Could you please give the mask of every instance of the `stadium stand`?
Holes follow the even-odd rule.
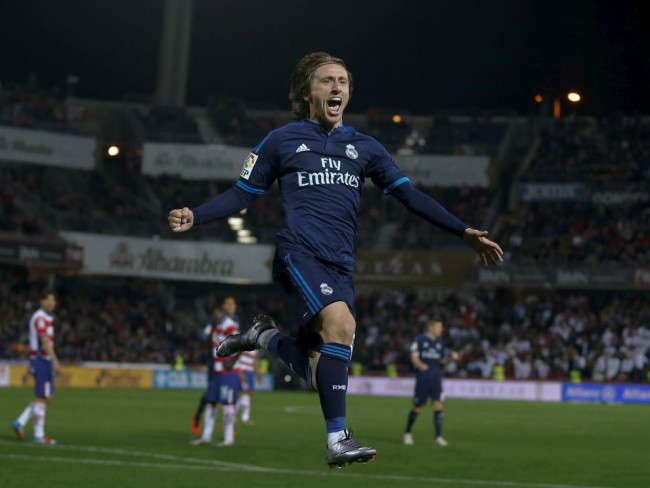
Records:
[[[549,263],[649,263],[650,195],[648,191],[650,180],[650,146],[648,137],[650,124],[647,120],[623,117],[615,119],[580,118],[563,120],[542,135],[540,147],[513,188],[513,201],[510,212],[501,218],[500,235],[509,236],[508,248],[513,260],[522,263],[544,262]],[[545,183],[547,189],[556,193],[537,197],[525,197],[526,188]]]
[[[408,341],[423,330],[426,320],[438,317],[442,318],[448,330],[448,345],[461,353],[461,361],[447,366],[447,375],[459,377],[492,378],[495,365],[505,366],[507,378],[526,379],[568,379],[572,370],[578,370],[582,379],[647,382],[648,356],[650,349],[650,308],[642,293],[569,292],[555,293],[529,291],[523,296],[517,297],[509,290],[503,289],[495,293],[481,289],[470,298],[451,295],[439,302],[419,299],[415,294],[406,292],[374,293],[360,296],[357,302],[357,313],[360,319],[356,338],[355,359],[371,369],[382,371],[393,362],[403,374],[409,372]],[[608,374],[603,377],[603,357],[613,359]]]
[[[3,87],[0,91],[0,125],[5,125],[26,128],[60,132],[75,133],[79,132],[78,122],[83,121],[87,115],[85,108],[76,101],[66,101],[62,95],[56,91],[50,91],[37,88],[36,82],[25,85],[10,85]]]
[[[650,362],[650,306],[641,293],[530,291],[519,297],[510,290],[502,289],[497,291],[479,290],[470,297],[451,294],[440,300],[422,299],[413,291],[379,291],[360,293],[356,302],[358,321],[354,360],[362,365],[364,374],[384,375],[389,365],[395,365],[400,374],[410,374],[409,347],[411,339],[421,332],[427,319],[442,317],[448,332],[448,345],[460,353],[461,361],[448,365],[446,373],[449,377],[472,378],[492,378],[496,364],[504,367],[507,379],[568,379],[575,369],[583,380],[647,382]],[[60,305],[56,315],[58,320],[57,346],[61,360],[171,363],[178,353],[190,364],[205,364],[207,352],[199,337],[210,307],[233,288],[218,285],[208,293],[198,287],[146,280],[61,278],[59,282]],[[0,356],[7,358],[24,358],[25,321],[37,301],[34,294],[39,282],[30,282],[24,269],[3,266],[0,292],[2,320],[0,332],[5,339],[0,347]],[[272,313],[283,327],[291,327],[288,313],[272,288],[239,289],[237,294],[244,325],[257,312]]]
[[[650,309],[643,291],[534,288],[474,288],[470,286],[433,300],[413,286],[405,285],[401,291],[363,291],[357,298],[358,327],[354,360],[361,363],[365,374],[384,374],[391,364],[402,374],[409,374],[408,345],[428,317],[441,317],[445,321],[451,346],[461,352],[461,361],[448,367],[449,376],[484,378],[493,377],[495,365],[503,366],[507,379],[568,379],[577,372],[584,380],[648,382],[650,339]],[[523,163],[511,188],[422,186],[424,190],[464,220],[478,227],[490,225],[490,214],[503,214],[496,227],[512,263],[548,266],[561,263],[584,265],[608,263],[642,265],[650,263],[648,164],[650,123],[636,118],[598,119],[568,119],[541,131],[536,151]],[[187,110],[148,106],[126,109],[135,162],[122,171],[115,160],[87,170],[0,161],[0,236],[60,240],[59,231],[70,230],[129,236],[173,238],[164,219],[167,209],[204,202],[232,186],[234,180],[208,179],[187,180],[169,175],[141,175],[139,146],[144,141],[201,143],[196,122]],[[256,312],[269,312],[282,324],[291,325],[281,301],[270,287],[210,286],[210,293],[200,284],[125,278],[83,277],[68,273],[54,276],[60,297],[57,343],[63,361],[98,361],[171,363],[177,353],[189,364],[204,364],[206,352],[198,337],[210,306],[226,293],[237,293],[244,323]],[[441,114],[424,120],[406,116],[398,124],[389,119],[390,109],[354,115],[354,124],[371,133],[398,154],[488,155],[497,160],[509,125],[505,119],[481,114]],[[399,203],[367,184],[360,209],[358,240],[360,250],[417,251],[435,249],[459,243],[407,213]],[[25,318],[37,302],[35,292],[49,271],[32,272],[15,264],[0,267],[1,358],[25,358]],[[271,107],[247,106],[243,101],[214,98],[206,111],[220,139],[228,145],[252,147],[270,130],[286,122],[286,115]],[[0,124],[69,132],[76,130],[60,97],[18,89],[2,91]],[[271,244],[281,223],[280,194],[274,187],[264,198],[256,199],[242,216],[258,243]],[[573,184],[566,200],[521,198],[530,184]],[[235,243],[237,235],[223,222],[195,229],[192,239]],[[498,195],[510,191],[509,211]]]
[[[202,141],[196,121],[188,115],[186,108],[142,105],[130,107],[128,111],[129,120],[134,124],[136,132],[141,140],[148,141],[194,143],[202,143]]]

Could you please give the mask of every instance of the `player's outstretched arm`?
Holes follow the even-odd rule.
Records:
[[[168,217],[169,225],[173,232],[184,232],[190,229],[196,224],[201,224],[220,219],[236,213],[249,205],[253,198],[252,194],[243,190],[237,186],[231,188],[223,193],[218,195],[211,201],[192,209],[185,207],[181,209],[174,209],[169,212]]]
[[[194,213],[187,207],[180,209],[174,209],[169,212],[168,217],[169,226],[173,232],[183,232],[187,231],[193,227],[194,221]]]
[[[488,233],[487,231],[481,231],[469,228],[465,230],[463,237],[464,242],[480,256],[485,266],[492,264],[496,264],[503,261],[503,251],[497,243],[490,240],[486,237]]]

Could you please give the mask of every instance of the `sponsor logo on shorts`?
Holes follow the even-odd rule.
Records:
[[[335,390],[344,390],[344,392],[347,388],[347,386],[345,385],[332,385],[332,389]]]
[[[259,156],[251,152],[246,159],[240,176],[245,179],[248,180]]]
[[[321,283],[320,287],[321,291],[322,294],[326,295],[330,295],[333,293],[333,289],[326,283]]]

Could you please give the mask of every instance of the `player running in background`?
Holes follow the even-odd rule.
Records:
[[[213,370],[205,397],[206,403],[203,432],[200,437],[191,443],[195,445],[208,444],[212,442],[214,426],[218,411],[217,404],[224,404],[223,415],[224,439],[216,445],[221,447],[234,445],[235,406],[238,394],[241,388],[238,371],[233,368],[237,358],[223,358],[216,355],[217,348],[226,337],[238,331],[239,325],[232,318],[236,310],[236,305],[233,298],[232,302],[224,302],[224,306],[214,312],[213,319],[217,320],[217,325],[213,326],[210,337],[212,344]]]
[[[60,368],[58,359],[54,349],[54,341],[53,318],[52,314],[56,307],[56,297],[54,291],[46,290],[40,294],[40,307],[31,317],[29,323],[30,365],[30,373],[34,376],[35,386],[35,399],[24,410],[12,426],[20,440],[24,440],[24,427],[30,419],[34,418],[34,443],[51,445],[56,444],[55,440],[45,435],[45,419],[47,405],[54,393],[54,384],[53,379],[54,373],[58,373]]]
[[[251,404],[252,397],[255,387],[255,380],[260,378],[259,367],[259,355],[257,350],[252,351],[243,351],[240,355],[234,368],[240,370],[240,378],[242,387],[242,391],[237,404],[237,411],[241,413],[241,420],[243,424],[252,426],[253,422],[250,418]]]
[[[297,317],[298,332],[296,339],[280,333],[269,316],[256,317],[252,327],[244,334],[232,336],[221,344],[217,354],[224,356],[255,349],[264,349],[276,354],[298,375],[306,380],[318,392],[327,432],[325,461],[331,467],[340,467],[353,462],[366,462],[376,457],[376,450],[362,445],[354,439],[346,423],[346,398],[348,371],[355,328],[353,270],[356,259],[356,230],[361,192],[365,180],[370,179],[386,193],[396,198],[410,210],[431,223],[459,237],[482,257],[484,263],[502,261],[502,251],[497,244],[487,239],[487,232],[473,229],[452,215],[433,199],[416,189],[387,152],[376,140],[344,124],[342,118],[352,90],[352,77],[343,60],[322,52],[309,54],[299,61],[293,72],[290,97],[294,122],[271,132],[246,158],[242,172],[236,185],[207,203],[195,208],[172,209],[167,217],[173,232],[186,232],[193,226],[224,218],[248,206],[253,198],[263,194],[278,180],[283,204],[284,226],[277,236],[273,272],[274,280],[286,294]]]
[[[447,351],[442,336],[444,328],[442,322],[438,320],[429,320],[426,325],[426,332],[416,337],[410,347],[411,361],[416,371],[416,381],[413,399],[413,406],[408,416],[407,426],[404,435],[404,444],[413,445],[412,427],[422,409],[429,397],[433,400],[435,435],[435,443],[440,446],[447,446],[448,442],[442,437],[443,415],[442,388],[442,372],[441,365],[445,364],[450,358],[453,362],[458,360],[458,353],[454,351]]]

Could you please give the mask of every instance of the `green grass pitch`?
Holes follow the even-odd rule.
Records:
[[[650,488],[650,411],[649,407],[449,400],[446,405],[444,434],[451,446],[444,448],[434,446],[431,411],[422,412],[414,428],[415,446],[403,446],[401,441],[409,405],[409,399],[348,397],[348,419],[359,440],[378,449],[377,460],[365,465],[354,465],[341,470],[331,470],[323,463],[325,434],[317,396],[304,393],[260,393],[253,399],[254,426],[237,425],[237,446],[228,448],[190,445],[189,421],[201,393],[194,391],[58,390],[56,401],[48,408],[46,432],[60,442],[56,447],[33,446],[31,422],[27,427],[27,441],[20,444],[11,429],[11,423],[31,398],[30,389],[0,389],[0,488],[43,486],[60,487],[122,488],[219,486],[242,487],[418,487],[422,486],[461,487],[564,488],[583,487]],[[221,435],[217,426],[215,440]]]

